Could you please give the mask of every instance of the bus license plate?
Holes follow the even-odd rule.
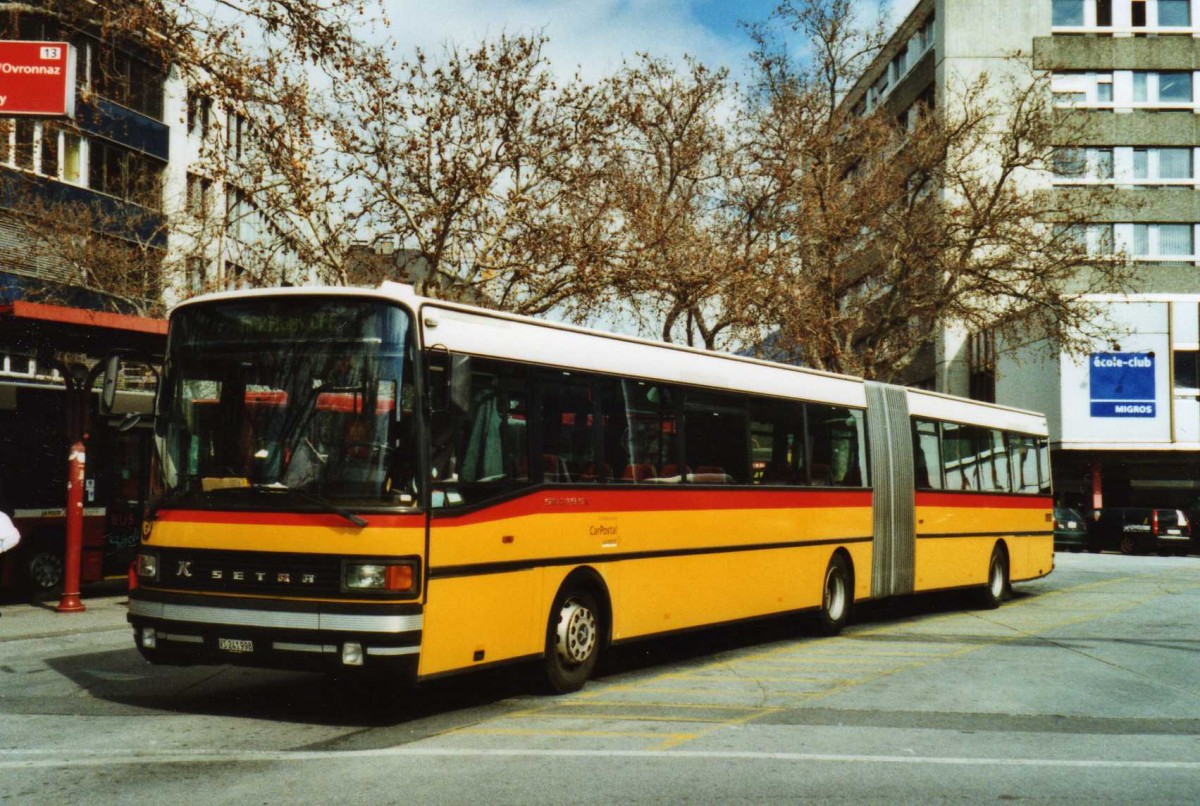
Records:
[[[218,647],[220,650],[237,653],[242,653],[253,652],[253,642],[249,640],[222,638],[218,638]]]

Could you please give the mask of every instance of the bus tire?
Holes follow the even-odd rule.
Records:
[[[64,573],[63,547],[60,542],[52,539],[42,539],[33,541],[24,552],[19,566],[23,581],[30,592],[36,594],[49,592],[59,587],[63,583]]]
[[[996,609],[1007,596],[1010,588],[1008,555],[1002,544],[996,544],[990,558],[986,583],[982,589],[979,597],[981,605],[986,609]]]
[[[820,633],[827,636],[833,636],[839,634],[848,622],[852,603],[851,576],[845,560],[841,554],[835,554],[831,559],[824,574],[822,590],[822,601],[817,623]]]
[[[559,694],[575,692],[581,689],[592,674],[600,655],[602,615],[595,595],[587,587],[565,587],[556,598],[549,617],[543,663],[543,675],[550,691]]]

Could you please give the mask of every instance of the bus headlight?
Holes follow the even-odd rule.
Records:
[[[136,565],[136,571],[138,579],[157,581],[158,577],[158,557],[155,552],[141,551],[137,554]]]
[[[415,563],[411,561],[393,562],[361,562],[347,561],[343,568],[343,585],[345,590],[351,592],[410,593],[415,592],[417,576]]]

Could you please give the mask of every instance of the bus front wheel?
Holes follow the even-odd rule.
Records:
[[[985,609],[996,609],[1007,596],[1010,586],[1008,557],[1006,552],[1002,546],[998,544],[994,548],[989,563],[987,581],[980,595],[980,602]]]
[[[833,555],[825,572],[822,594],[822,602],[818,620],[818,627],[821,633],[828,636],[838,635],[848,622],[852,601],[850,574],[842,555]]]
[[[556,600],[550,615],[543,663],[546,682],[553,693],[568,693],[581,690],[593,671],[599,658],[601,635],[601,617],[595,596],[587,589],[574,588],[563,591]]]

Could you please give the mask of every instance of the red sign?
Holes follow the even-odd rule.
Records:
[[[0,116],[23,115],[74,117],[76,52],[70,43],[37,41],[0,41]]]

